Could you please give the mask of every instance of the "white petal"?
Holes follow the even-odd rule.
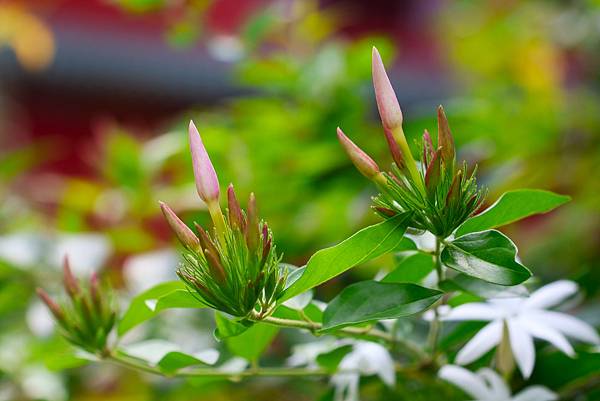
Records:
[[[455,361],[456,363],[461,365],[468,364],[476,360],[483,355],[500,342],[502,331],[502,321],[498,320],[488,324],[473,337],[461,350],[457,355]]]
[[[527,313],[534,315],[536,319],[539,319],[543,321],[549,326],[561,332],[567,336],[581,341],[596,345],[600,345],[600,337],[594,327],[575,317],[567,314],[553,311],[537,311],[534,313]]]
[[[536,291],[525,301],[524,306],[528,308],[537,309],[546,309],[555,306],[572,295],[576,293],[578,288],[576,283],[566,280],[560,280],[542,287]]]
[[[334,401],[358,401],[358,391],[360,376],[356,373],[339,373],[334,375],[331,379],[331,384],[335,385],[335,390]]]
[[[494,399],[504,399],[508,400],[511,394],[510,390],[503,379],[496,372],[491,369],[487,368],[482,368],[476,373],[484,379],[487,384],[487,386],[493,394]]]
[[[482,303],[467,303],[454,308],[442,318],[442,320],[457,321],[489,321],[503,317],[503,311],[488,304]]]
[[[558,400],[558,396],[554,393],[546,388],[542,386],[532,386],[527,388],[515,396],[511,401],[551,401]]]
[[[558,331],[547,325],[544,321],[540,321],[527,314],[518,318],[519,325],[529,332],[533,336],[551,343],[557,348],[569,356],[574,357],[575,353],[572,347],[564,336]]]
[[[512,351],[518,366],[524,378],[529,378],[533,370],[535,362],[535,350],[533,340],[530,334],[525,330],[514,320],[508,320],[508,327],[510,343]]]
[[[220,371],[233,374],[241,372],[245,370],[248,365],[248,361],[243,358],[239,357],[233,357],[227,361],[222,364],[218,369]]]
[[[464,368],[454,365],[446,365],[439,370],[438,375],[441,379],[448,381],[461,389],[466,393],[480,400],[492,399],[493,395],[479,376]]]

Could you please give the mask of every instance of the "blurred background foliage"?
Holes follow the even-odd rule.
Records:
[[[208,217],[194,187],[185,129],[191,117],[197,123],[224,186],[231,181],[242,198],[255,191],[261,215],[269,222],[286,262],[302,265],[312,253],[377,220],[368,207],[375,189],[355,171],[340,149],[334,134],[338,125],[383,166],[390,163],[377,117],[370,80],[370,48],[376,44],[389,66],[403,108],[407,135],[415,141],[425,128],[435,132],[435,105],[443,103],[463,159],[479,163],[480,181],[490,189],[489,204],[508,188],[543,188],[571,195],[574,202],[549,215],[532,218],[506,229],[520,248],[520,255],[542,281],[571,277],[583,286],[587,300],[581,311],[598,326],[600,223],[600,52],[600,4],[596,1],[443,1],[373,2],[372,8],[354,1],[213,1],[115,0],[92,6],[81,1],[2,1],[0,9],[0,400],[273,399],[332,399],[324,381],[252,381],[243,383],[163,381],[99,365],[73,369],[84,364],[54,332],[44,310],[32,295],[36,285],[58,288],[60,258],[68,251],[79,275],[98,270],[118,288],[125,299],[157,282],[172,278],[177,259],[173,240],[157,208],[158,199],[168,202],[188,222],[208,223]],[[169,313],[133,333],[133,338],[157,337],[208,345],[214,344],[209,314]],[[364,400],[453,398],[451,390],[427,377],[408,377],[393,394],[374,379],[362,387]],[[127,49],[110,41],[117,51],[108,54],[106,44],[89,42],[80,59],[68,52],[73,37],[97,30],[133,41],[133,30],[146,39],[128,51],[145,55],[142,63],[127,70]],[[328,301],[346,282],[391,268],[395,260],[384,258],[324,286],[318,296]],[[283,332],[265,354],[264,364],[282,364],[299,333]],[[550,368],[533,374],[536,381],[559,390]],[[93,62],[98,54],[108,57],[100,69]],[[92,12],[107,19],[84,23]],[[113,32],[105,21],[119,21]],[[69,30],[60,22],[76,20]],[[152,54],[148,46],[163,49]]]

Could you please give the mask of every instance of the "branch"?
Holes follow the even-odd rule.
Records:
[[[331,334],[336,335],[358,338],[380,340],[388,343],[400,345],[414,357],[418,360],[422,361],[428,359],[427,355],[424,352],[418,345],[408,340],[399,338],[381,330],[369,328],[344,327]],[[297,320],[280,318],[269,316],[260,321],[282,327],[286,327],[309,330],[314,334],[323,327],[321,323]]]
[[[164,372],[157,368],[143,363],[139,360],[114,353],[104,359],[115,364],[132,369],[160,376],[169,377],[208,377],[228,379],[237,379],[254,376],[271,377],[326,376],[332,373],[322,368],[308,369],[310,368],[263,368],[259,367],[249,368],[239,372],[230,372],[214,368],[207,368],[185,369],[172,373]]]

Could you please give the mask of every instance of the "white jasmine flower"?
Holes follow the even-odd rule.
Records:
[[[542,386],[531,386],[512,396],[509,388],[502,378],[494,371],[488,368],[483,368],[474,373],[464,368],[453,365],[446,365],[439,370],[439,377],[455,385],[474,398],[474,401],[552,401],[558,399],[557,395],[546,388]]]
[[[359,398],[359,387],[360,375],[370,375],[377,374],[383,382],[389,386],[394,386],[396,381],[394,362],[386,348],[378,344],[364,341],[358,341],[354,343],[353,350],[342,359],[338,367],[339,372],[332,377],[331,382],[335,387],[335,401],[357,401]]]
[[[502,341],[503,327],[506,323],[510,345],[518,366],[524,377],[528,378],[532,373],[535,362],[535,351],[533,338],[545,340],[569,356],[575,356],[574,351],[566,337],[593,344],[600,344],[600,338],[594,328],[586,323],[570,315],[546,309],[556,306],[577,292],[577,285],[570,281],[562,280],[547,285],[537,290],[528,298],[508,298],[488,300],[484,303],[470,303],[458,306],[443,316],[443,320],[458,321],[491,321],[476,334],[457,355],[455,362],[462,365],[472,363]]]

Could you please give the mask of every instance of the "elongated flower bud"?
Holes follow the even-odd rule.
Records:
[[[102,310],[102,302],[100,292],[100,285],[98,277],[96,272],[92,272],[90,279],[90,293],[92,301],[94,305],[95,310],[100,314]]]
[[[228,205],[229,223],[233,226],[243,230],[245,225],[245,219],[238,201],[235,194],[233,184],[230,184],[227,191],[228,199]]]
[[[372,57],[372,74],[377,104],[380,115],[384,128],[392,130],[402,125],[403,117],[396,95],[385,70],[381,57],[377,49],[373,46]]]
[[[423,135],[423,145],[422,143],[423,149],[423,158],[422,160],[425,166],[428,166],[434,155],[435,151],[435,149],[430,135],[427,129],[425,129]]]
[[[440,105],[437,110],[438,116],[438,147],[442,148],[441,158],[447,166],[455,160],[455,147],[454,142],[446,116],[443,107]]]
[[[200,246],[199,240],[196,236],[187,226],[184,222],[180,220],[173,210],[166,204],[163,202],[159,202],[161,210],[163,214],[169,225],[181,243],[186,247],[192,250],[198,250]]]
[[[248,206],[248,221],[246,233],[246,240],[248,247],[251,252],[255,252],[258,246],[259,236],[259,223],[258,212],[256,204],[256,199],[254,193],[251,193],[249,197]]]
[[[393,135],[391,131],[387,129],[384,129],[384,132],[387,144],[393,159],[398,168],[402,169],[406,167],[402,153],[400,148],[398,144],[395,140]]]
[[[451,202],[458,201],[459,199],[459,192],[461,183],[462,175],[462,170],[458,170],[456,174],[453,179],[452,183],[449,189],[446,199],[446,205],[448,206]]]
[[[339,127],[337,129],[337,135],[340,142],[345,151],[359,172],[369,179],[373,179],[380,173],[380,169],[374,160],[370,157],[347,137]]]
[[[430,163],[427,169],[425,176],[425,184],[428,195],[432,196],[435,192],[437,186],[440,181],[441,175],[441,153],[442,149],[438,147],[438,149],[435,153],[433,158]]]
[[[225,281],[226,277],[226,273],[220,260],[219,256],[208,248],[207,247],[204,251],[205,256],[214,278],[218,281],[221,282]]]
[[[212,203],[218,201],[220,192],[218,178],[214,168],[197,129],[192,121],[190,121],[189,128],[189,137],[193,166],[194,174],[198,193],[201,199],[208,203]]]
[[[46,305],[54,316],[59,322],[65,322],[65,317],[64,313],[58,304],[41,288],[37,288],[36,291],[37,294],[40,298]]]
[[[217,250],[216,246],[206,231],[201,226],[196,223],[194,223],[197,231],[199,235],[198,235],[200,242],[201,248],[204,249],[208,249],[215,254],[218,254],[218,250]]]
[[[76,279],[72,273],[69,260],[66,254],[63,259],[63,264],[64,286],[66,291],[71,298],[74,299],[80,294],[80,288],[78,283]]]

